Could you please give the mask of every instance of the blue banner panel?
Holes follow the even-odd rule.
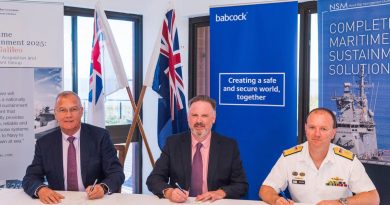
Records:
[[[250,186],[247,199],[259,199],[258,194],[259,188],[283,150],[295,145],[297,141],[297,12],[297,2],[259,4],[214,8],[210,8],[210,32],[211,38],[210,57],[211,70],[210,75],[211,97],[217,100],[217,118],[214,130],[237,140]]]
[[[319,36],[319,71],[320,75],[319,82],[319,102],[320,106],[328,107],[336,113],[337,117],[338,129],[335,139],[335,143],[353,151],[362,162],[390,166],[390,117],[387,113],[390,108],[390,1],[364,0],[346,0],[341,2],[333,0],[323,0],[318,2]]]

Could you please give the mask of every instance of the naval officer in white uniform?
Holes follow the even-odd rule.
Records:
[[[295,202],[304,203],[313,203],[319,205],[378,205],[380,200],[378,193],[374,185],[368,176],[362,164],[353,153],[331,143],[336,133],[336,119],[332,111],[324,108],[318,108],[311,111],[306,119],[305,130],[307,138],[307,142],[284,151],[261,186],[259,194],[262,200],[272,205],[290,205]],[[288,187],[292,200],[279,196],[278,192],[282,192]]]

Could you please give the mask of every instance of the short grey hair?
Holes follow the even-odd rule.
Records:
[[[80,108],[82,106],[81,104],[81,100],[80,98],[75,92],[71,91],[63,91],[59,93],[56,98],[55,102],[55,106],[57,106],[57,103],[60,98],[67,97],[71,95],[76,97],[78,100]]]

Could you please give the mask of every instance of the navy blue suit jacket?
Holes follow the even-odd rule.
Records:
[[[85,187],[93,184],[96,178],[99,183],[105,183],[109,188],[111,192],[118,192],[124,180],[124,176],[123,169],[118,159],[117,154],[107,130],[87,124],[82,124],[80,134],[80,159],[82,180]],[[64,190],[63,158],[62,143],[62,135],[61,131],[58,127],[57,129],[43,136],[36,141],[35,150],[35,154],[31,165],[28,166],[22,183],[24,191],[29,195],[33,197],[37,188],[43,184],[45,176],[49,187],[54,190]]]
[[[239,198],[245,195],[248,189],[248,185],[245,173],[241,161],[237,144],[235,140],[227,138],[213,132],[211,138],[209,157],[208,174],[207,180],[208,186],[208,191],[214,191],[219,189],[223,189],[227,195],[226,198]],[[158,160],[157,160],[153,170],[147,179],[147,185],[149,190],[159,197],[163,197],[162,191],[167,188],[175,188],[175,182],[185,189],[189,190],[191,179],[191,157],[192,153],[191,146],[191,132],[185,132],[169,137]]]

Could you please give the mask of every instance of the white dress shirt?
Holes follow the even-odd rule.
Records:
[[[277,193],[288,188],[292,198],[295,202],[304,203],[316,203],[322,200],[334,200],[347,197],[352,196],[352,192],[357,193],[369,191],[376,189],[374,185],[366,173],[363,165],[355,156],[352,160],[335,154],[334,147],[339,147],[333,144],[330,145],[327,156],[326,156],[319,169],[317,169],[309,154],[307,141],[299,146],[303,146],[302,151],[286,156],[281,156],[263,183],[265,185],[272,187]]]

